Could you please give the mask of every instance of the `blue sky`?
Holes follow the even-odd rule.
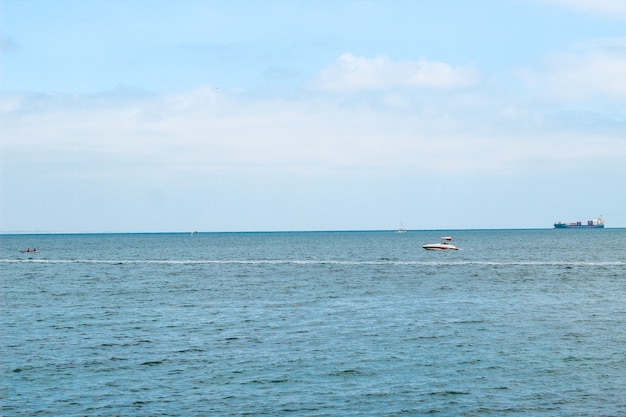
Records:
[[[556,221],[588,220],[603,213],[608,227],[626,227],[626,2],[620,0],[346,1],[78,1],[0,0],[0,231],[103,232],[318,230],[394,229],[402,222],[409,229],[507,228],[544,228]]]

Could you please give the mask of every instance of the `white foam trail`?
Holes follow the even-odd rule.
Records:
[[[371,265],[432,266],[462,266],[466,265],[489,266],[626,266],[625,261],[535,261],[465,261],[461,260],[453,261],[403,261],[385,260],[363,261],[337,260],[291,260],[287,259],[235,260],[131,260],[127,259],[113,260],[81,259],[0,259],[0,263],[66,264],[94,264],[117,265],[148,265],[152,264],[159,265],[285,265],[344,265],[348,266]]]

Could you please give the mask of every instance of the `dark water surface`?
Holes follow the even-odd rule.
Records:
[[[312,416],[493,415],[626,416],[626,229],[420,232],[349,232],[182,234],[0,235],[2,408],[3,416],[112,416],[301,415]],[[424,251],[420,245],[437,242],[442,234],[452,234],[461,251],[449,253]],[[37,246],[37,254],[19,252]]]

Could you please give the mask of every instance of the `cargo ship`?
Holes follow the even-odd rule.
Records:
[[[572,228],[576,229],[599,228],[604,228],[604,221],[602,216],[600,216],[597,219],[589,220],[585,223],[580,221],[576,222],[570,222],[568,223],[558,222],[554,224],[554,228]]]

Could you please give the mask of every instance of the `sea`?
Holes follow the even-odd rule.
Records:
[[[0,235],[1,338],[1,416],[622,416],[626,416],[626,228],[587,230],[499,230],[326,232]],[[461,250],[450,252],[425,251],[421,246],[449,235]]]

